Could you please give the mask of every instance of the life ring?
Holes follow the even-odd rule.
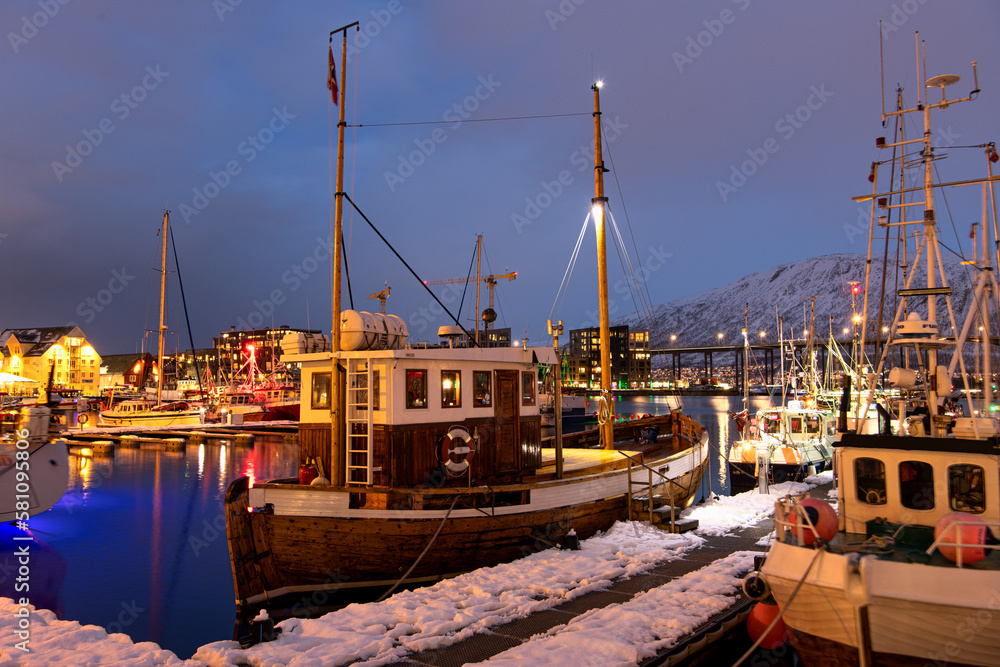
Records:
[[[866,497],[866,502],[870,504],[885,504],[885,498],[882,492],[872,489],[867,492]]]
[[[466,428],[459,426],[454,426],[441,438],[440,449],[440,460],[450,476],[459,476],[465,473],[469,468],[471,458],[475,453],[474,439]]]
[[[88,421],[88,416],[85,414],[81,415],[79,415],[78,420],[78,424],[83,425],[85,425]]]

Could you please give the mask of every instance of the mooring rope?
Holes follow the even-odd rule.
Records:
[[[408,577],[420,562],[431,547],[440,533],[449,517],[460,495],[456,494],[451,505],[437,530],[422,552],[411,566],[393,586],[376,601],[380,602],[390,596]]]

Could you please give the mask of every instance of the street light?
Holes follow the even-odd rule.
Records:
[[[762,330],[759,334],[761,339],[765,338],[766,334],[766,332]]]
[[[721,341],[723,338],[724,334],[720,332],[720,333],[717,334],[718,339]]]

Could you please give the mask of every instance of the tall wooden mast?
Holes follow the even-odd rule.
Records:
[[[166,329],[165,318],[166,274],[168,220],[169,212],[165,210],[161,229],[162,239],[161,273],[160,288],[159,326],[158,331],[158,346],[156,404],[160,405],[162,401],[162,393],[164,373],[164,338]]]
[[[610,332],[608,304],[608,292],[605,213],[607,199],[604,194],[603,174],[606,170],[603,164],[601,134],[601,116],[599,94],[601,83],[597,82],[592,87],[594,94],[595,185],[595,196],[592,201],[591,213],[595,224],[598,260],[601,372],[601,397],[607,403],[606,420],[601,426],[602,440],[604,449],[614,449],[613,429],[614,405],[611,390],[612,379],[611,373]]]
[[[347,31],[350,27],[359,26],[357,22],[330,32],[331,49],[333,35],[339,32],[343,33],[340,68],[338,139],[335,188],[335,205],[333,239],[333,274],[331,339],[332,343],[330,408],[331,412],[331,459],[330,481],[334,485],[344,485],[346,476],[345,427],[342,412],[343,404],[346,398],[346,376],[339,362],[339,354],[341,350],[341,278],[343,202],[343,180],[346,84],[346,51]]]

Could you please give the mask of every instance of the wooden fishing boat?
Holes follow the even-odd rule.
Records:
[[[663,493],[679,508],[693,502],[708,459],[708,438],[703,428],[679,411],[663,417],[659,436],[627,448],[612,435],[613,410],[602,425],[602,449],[567,450],[558,439],[552,449],[541,446],[538,365],[558,362],[553,349],[524,347],[491,348],[473,347],[407,348],[405,324],[393,315],[364,317],[352,311],[341,312],[339,279],[342,161],[338,158],[334,259],[334,327],[330,350],[284,349],[283,362],[300,364],[303,393],[299,426],[300,478],[252,483],[246,476],[231,483],[225,497],[226,524],[237,606],[244,618],[260,607],[308,606],[359,591],[387,593],[399,585],[425,584],[558,545],[566,536],[587,537],[628,516],[633,495]],[[599,97],[594,87],[598,200],[602,202]],[[602,274],[602,349],[608,353],[606,276]],[[340,123],[339,156],[343,155],[344,123]],[[611,407],[609,378],[604,402]]]
[[[962,357],[970,327],[981,325],[985,377],[990,378],[989,345],[997,319],[983,295],[985,286],[998,293],[987,245],[988,233],[982,237],[982,256],[973,259],[979,278],[964,327],[957,326],[939,251],[933,203],[935,188],[973,183],[934,184],[932,162],[943,157],[931,145],[930,113],[977,97],[978,89],[961,99],[948,100],[944,88],[960,80],[955,75],[927,78],[927,88],[940,88],[941,102],[920,100],[916,108],[905,109],[900,90],[897,111],[883,115],[899,119],[899,139],[877,141],[886,148],[915,143],[902,137],[902,115],[917,111],[925,120],[918,176],[924,187],[880,193],[875,162],[872,170],[873,194],[858,199],[880,200],[879,210],[898,209],[903,219],[886,225],[920,225],[918,250],[908,272],[888,342],[875,375],[880,376],[892,349],[906,349],[907,355],[891,355],[918,363],[920,371],[894,367],[887,377],[900,392],[899,402],[878,405],[877,434],[844,432],[834,449],[838,513],[816,500],[781,500],[776,506],[777,541],[771,546],[760,571],[780,608],[792,644],[804,665],[996,665],[1000,649],[1000,557],[995,536],[1000,535],[1000,436],[988,380],[980,397],[972,395]],[[946,412],[953,379],[964,394],[965,417]],[[943,297],[947,307],[944,327],[938,324],[936,300]],[[915,286],[915,268],[926,267],[926,287]],[[951,368],[938,365],[940,351],[951,350]],[[984,182],[984,207],[994,179],[991,172]],[[924,201],[906,202],[902,195],[916,190]],[[910,174],[899,172],[900,183],[910,182]],[[850,394],[845,389],[843,418]],[[868,414],[867,404],[857,414]]]

